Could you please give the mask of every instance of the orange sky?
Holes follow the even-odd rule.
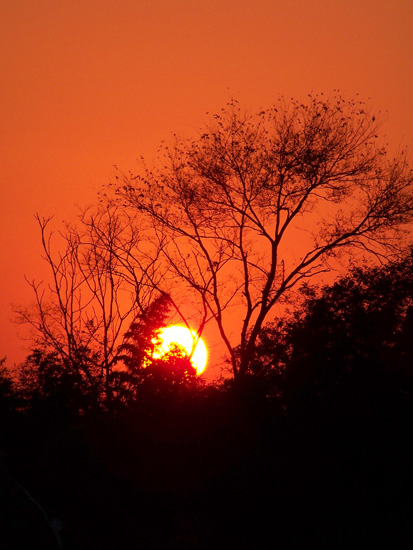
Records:
[[[28,344],[17,338],[18,328],[10,322],[12,315],[11,303],[28,303],[32,296],[23,276],[42,278],[45,272],[34,214],[54,215],[57,224],[76,215],[76,204],[83,206],[94,203],[97,189],[112,178],[114,164],[125,170],[135,168],[138,156],[153,157],[160,141],[169,138],[172,132],[188,133],[199,128],[205,119],[205,112],[218,110],[233,94],[246,106],[267,106],[280,94],[301,99],[310,91],[329,93],[338,88],[346,97],[359,93],[362,100],[370,98],[374,111],[387,111],[385,129],[391,149],[413,144],[413,0],[175,0],[4,0],[0,3],[1,123],[1,182],[0,357],[7,355],[9,364],[24,359]]]

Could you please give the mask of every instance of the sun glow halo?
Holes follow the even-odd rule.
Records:
[[[201,338],[197,337],[196,332],[183,326],[175,325],[170,325],[160,330],[159,335],[160,343],[153,355],[156,358],[168,353],[174,344],[183,348],[188,355],[190,355],[195,341],[196,344],[190,361],[196,370],[198,375],[204,371],[207,360],[207,352],[206,347]]]

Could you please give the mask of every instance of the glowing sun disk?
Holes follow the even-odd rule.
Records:
[[[177,345],[184,349],[190,358],[192,364],[196,370],[197,374],[201,374],[205,368],[207,360],[207,352],[206,347],[201,338],[197,337],[196,332],[183,326],[175,325],[171,325],[160,330],[159,335],[160,343],[153,355],[154,358],[160,357],[169,352],[174,345]],[[191,355],[192,349],[193,350],[192,357]]]

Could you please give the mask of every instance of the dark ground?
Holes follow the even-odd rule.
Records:
[[[354,546],[404,548],[412,536],[412,496],[411,401],[406,393],[381,389],[372,393],[365,387],[346,395],[304,401],[286,411],[273,402],[235,390],[207,391],[172,402],[154,401],[150,407],[135,407],[118,414],[96,412],[73,420],[49,411],[42,416],[11,414],[4,429],[1,519],[2,549],[59,548],[58,543],[44,518],[42,510],[57,528],[63,549],[167,548],[173,549],[248,548],[350,548]]]

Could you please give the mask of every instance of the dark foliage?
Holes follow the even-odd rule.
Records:
[[[282,304],[305,281],[326,270],[338,255],[361,253],[385,257],[396,256],[413,219],[413,174],[404,150],[396,157],[391,157],[382,146],[378,137],[380,126],[365,104],[357,99],[346,101],[339,94],[328,97],[310,94],[306,102],[281,99],[269,108],[247,113],[233,100],[211,118],[195,139],[176,138],[170,146],[161,148],[164,154],[153,170],[143,169],[136,174],[120,175],[114,184],[115,196],[108,201],[137,214],[155,231],[162,244],[157,259],[204,314],[204,321],[208,318],[215,322],[230,359],[234,378],[242,378],[250,372],[258,336],[277,304]],[[235,303],[240,314],[240,328],[236,341],[229,307]]]
[[[119,408],[97,400],[90,386],[50,355],[33,354],[25,364],[27,379],[23,393],[19,393],[6,372],[0,382],[0,403],[20,403],[2,445],[8,469],[39,503],[50,521],[58,517],[63,526],[60,533],[64,550],[138,548],[148,549],[273,548],[289,549],[298,548],[405,547],[411,534],[412,490],[411,464],[413,457],[411,442],[412,395],[412,257],[384,267],[357,270],[334,285],[318,291],[305,290],[303,306],[297,315],[263,331],[251,375],[219,386],[192,382],[187,360],[178,353],[145,367],[145,358],[138,362],[138,344],[152,341],[150,319],[163,312],[158,308],[131,327],[126,357],[131,359],[126,375],[133,373],[139,390]],[[2,487],[5,515],[20,530],[26,509],[7,473]],[[10,528],[6,548],[17,548],[18,538]],[[29,528],[50,540],[50,533],[39,518],[39,529]]]
[[[16,399],[14,383],[12,377],[7,368],[5,364],[7,359],[3,358],[4,359],[0,359],[0,415],[8,414],[12,410],[16,407],[17,402]]]
[[[100,406],[103,390],[98,371],[94,377],[88,377],[75,365],[70,361],[64,361],[54,352],[48,353],[36,348],[20,366],[19,385],[23,408],[31,414],[40,415],[48,415],[52,409],[57,417],[75,417],[83,414]],[[86,349],[82,361],[94,362]]]
[[[160,328],[164,326],[171,306],[170,296],[164,293],[159,296],[146,308],[137,317],[125,334],[124,341],[120,347],[120,352],[119,359],[124,362],[129,372],[133,374],[142,370],[151,359],[157,342],[156,333]]]
[[[335,399],[335,390],[341,391],[344,386],[357,388],[363,380],[363,389],[369,388],[373,391],[376,384],[378,392],[387,387],[386,376],[399,381],[402,388],[413,381],[413,256],[410,254],[398,261],[384,266],[369,268],[358,268],[331,286],[327,286],[320,290],[309,287],[302,288],[303,305],[290,317],[268,326],[263,330],[257,352],[253,371],[277,387],[278,395],[281,390],[285,400],[302,399],[302,395]]]
[[[166,325],[168,315],[171,305],[171,300],[169,294],[163,293],[150,304],[134,321],[125,335],[124,341],[120,347],[119,362],[125,367],[112,372],[110,380],[116,402],[130,404],[137,400],[146,402],[152,400],[156,396],[178,395],[182,392],[189,391],[199,386],[200,382],[189,358],[183,350],[178,346],[160,358],[153,358],[154,351],[159,343],[158,331]]]

